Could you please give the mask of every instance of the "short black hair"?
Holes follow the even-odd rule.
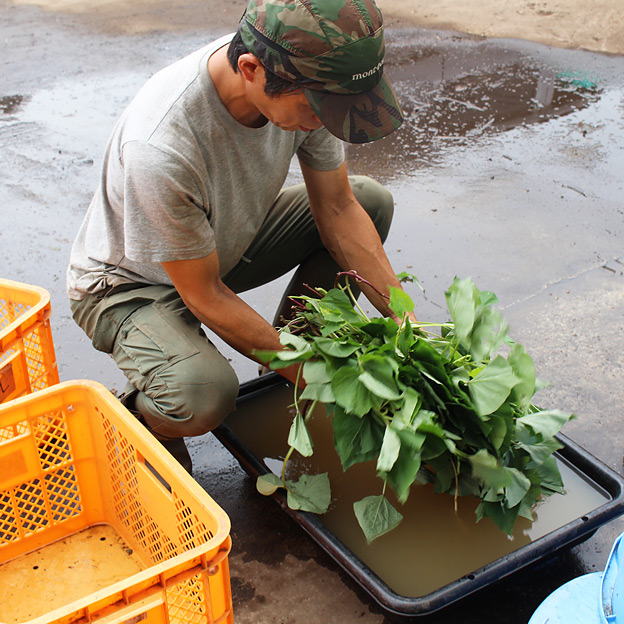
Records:
[[[303,87],[300,84],[284,79],[265,68],[265,81],[264,92],[271,97],[295,91]],[[241,55],[249,52],[242,39],[240,31],[237,31],[230,43],[228,48],[227,55],[230,64],[235,73],[239,72],[238,65],[238,60]]]

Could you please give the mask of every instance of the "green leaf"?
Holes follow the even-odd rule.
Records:
[[[532,398],[535,392],[536,377],[535,368],[533,361],[522,345],[516,343],[512,348],[507,359],[520,382],[514,387],[513,392],[520,409],[524,411],[530,406]]]
[[[413,329],[411,323],[407,322],[402,327],[398,335],[397,340],[397,347],[403,357],[407,357],[413,344],[414,344],[415,340]]]
[[[416,452],[420,452],[426,440],[426,435],[408,428],[401,429],[397,429],[401,444]],[[396,425],[397,421],[395,420],[392,425],[393,429]]]
[[[501,356],[497,356],[475,377],[468,383],[470,396],[480,416],[485,416],[494,412],[502,405],[509,395],[512,389],[519,381],[508,362]]]
[[[428,462],[434,473],[433,481],[435,493],[454,493],[456,485],[454,465],[449,460],[449,455],[446,454]]]
[[[303,366],[302,374],[307,384],[299,398],[304,399],[317,400],[323,403],[331,403],[335,402],[335,398],[331,389],[331,377],[327,370],[327,366],[324,361],[308,360]]]
[[[342,366],[334,376],[331,383],[331,387],[337,403],[346,411],[360,416],[364,416],[373,408],[374,404],[370,391],[363,385],[359,382],[359,371],[355,368],[347,366]]]
[[[359,376],[359,380],[371,393],[384,400],[396,400],[400,398],[400,394],[393,374],[397,365],[394,359],[387,357],[370,355],[366,355],[359,360],[364,371]]]
[[[399,288],[393,287],[389,287],[390,296],[389,307],[399,319],[403,319],[405,315],[414,311],[414,304],[412,300],[406,292]]]
[[[456,368],[452,370],[451,374],[451,378],[455,387],[459,388],[460,384],[467,384],[470,380],[470,375],[466,368]]]
[[[406,423],[411,424],[422,403],[422,395],[412,387],[408,387],[403,392],[403,403],[399,411],[401,419]]]
[[[508,474],[501,462],[491,455],[485,449],[481,449],[469,458],[473,473],[487,489],[493,489],[501,494],[506,486],[510,484],[512,476]]]
[[[351,301],[344,291],[337,288],[329,290],[325,296],[318,302],[319,309],[323,315],[332,320],[350,323],[364,320],[354,309]]]
[[[372,337],[381,339],[386,338],[390,339],[396,335],[399,329],[399,327],[393,319],[389,318],[374,318],[369,322],[361,325],[361,330]]]
[[[361,345],[347,340],[339,341],[329,338],[315,338],[314,342],[320,352],[330,357],[343,358],[347,358],[361,348]]]
[[[369,496],[359,501],[355,502],[353,506],[356,517],[369,544],[374,540],[395,528],[402,521],[403,517],[388,501],[383,495]]]
[[[497,301],[495,294],[484,291],[479,291],[471,279],[460,280],[456,277],[453,284],[447,291],[446,296],[447,304],[453,320],[455,334],[462,345],[472,356],[475,362],[483,362],[488,360],[500,347],[507,334],[507,326],[500,312],[491,306]]]
[[[489,435],[489,439],[496,450],[500,450],[507,436],[508,428],[507,420],[502,416],[493,413],[490,418],[490,422],[492,426],[492,429]]]
[[[382,471],[387,472],[391,470],[398,457],[401,445],[401,440],[397,432],[392,427],[386,426],[384,436],[380,453],[378,458],[376,467],[378,471]]]
[[[316,400],[326,404],[335,402],[335,398],[330,383],[308,383],[299,398],[303,399]]]
[[[535,387],[535,391],[536,393],[545,388],[550,387],[550,383],[546,380],[536,378]]]
[[[294,334],[292,334],[286,331],[284,331],[279,334],[280,345],[281,344],[286,347],[290,347],[296,351],[303,352],[308,352],[311,348],[307,341],[303,338]]]
[[[256,349],[252,350],[252,354],[265,364],[268,364],[274,360],[276,356],[276,351],[273,350]]]
[[[510,482],[505,489],[505,503],[508,508],[513,508],[521,502],[531,486],[530,480],[521,472],[515,468],[510,467],[506,467],[506,471],[510,476]]]
[[[537,465],[541,464],[556,451],[564,447],[555,438],[551,438],[538,443],[532,444],[527,444],[519,443],[519,448],[523,449],[530,457],[533,462]]]
[[[387,473],[382,473],[395,491],[398,500],[402,505],[407,501],[411,486],[414,482],[417,476],[421,466],[421,454],[414,451],[410,444],[401,445],[398,457],[395,462],[391,470]]]
[[[571,414],[556,410],[545,410],[521,417],[517,421],[520,425],[530,427],[533,432],[543,440],[550,438],[560,431],[564,424],[573,417]]]
[[[489,307],[494,304],[498,303],[498,297],[494,293],[487,291],[479,291],[479,303],[483,306]]]
[[[338,320],[334,321],[325,320],[323,325],[319,327],[319,331],[323,337],[327,337],[334,333],[339,332],[344,328],[344,321],[337,316]]]
[[[266,496],[272,495],[278,488],[284,487],[284,486],[280,478],[276,475],[272,473],[269,473],[258,476],[256,483],[256,485],[258,492]]]
[[[547,458],[544,462],[535,469],[538,479],[539,486],[544,489],[554,492],[563,493],[563,483],[556,459],[552,456]]]
[[[368,389],[372,393],[384,400],[397,400],[401,396],[393,382],[386,379],[380,379],[367,372],[365,372],[360,374],[358,378],[362,385]]]
[[[297,412],[291,425],[288,437],[288,444],[296,449],[302,456],[307,457],[311,456],[313,453],[313,443],[301,413]]]
[[[455,333],[460,342],[470,344],[470,337],[475,321],[475,313],[477,290],[473,283],[469,279],[463,280],[456,278],[445,294],[448,308],[455,327]]]
[[[402,283],[407,282],[418,283],[418,280],[416,276],[412,274],[405,271],[398,273],[396,277]]]
[[[313,355],[312,347],[301,337],[284,331],[279,334],[280,343],[288,349],[275,351],[271,359],[271,368],[276,369],[288,366],[297,360],[305,360],[309,358]],[[263,351],[256,351],[258,357],[264,356],[269,352]]]
[[[303,474],[297,482],[287,480],[287,501],[288,505],[291,509],[311,512],[318,514],[326,513],[331,501],[331,490],[327,472],[315,475]]]
[[[362,418],[347,412],[338,406],[335,406],[333,416],[334,445],[345,471],[354,464],[371,460],[376,458],[380,451],[384,434],[383,427],[374,421],[366,417]]]
[[[289,365],[293,363],[297,360],[304,360],[307,358],[311,357],[313,353],[309,346],[308,349],[303,351],[287,350],[282,350],[276,352],[275,360],[273,360],[272,365],[278,364],[276,360],[282,361],[285,365]]]
[[[530,521],[534,521],[533,508],[535,504],[541,495],[541,488],[534,486],[532,486],[525,496],[520,506],[519,513],[518,515],[527,519]]]
[[[426,462],[436,458],[443,454],[447,453],[447,446],[441,426],[439,429],[440,433],[439,435],[434,434],[426,437],[426,444],[424,444],[420,454],[421,454],[422,460]],[[421,431],[426,427],[419,427],[419,431]]]
[[[520,503],[531,486],[531,481],[521,472],[515,468],[505,466],[498,460],[482,449],[469,458],[472,468],[473,474],[490,493],[485,499],[503,501],[508,508],[514,507]]]
[[[415,368],[437,385],[436,391],[449,396],[456,390],[450,382],[446,366],[448,362],[436,349],[435,346],[420,338],[414,342],[410,350],[410,358]]]
[[[508,328],[501,314],[498,310],[490,308],[478,310],[470,341],[470,352],[476,362],[486,361],[499,349],[507,333]]]
[[[307,383],[317,383],[322,384],[331,382],[331,376],[328,374],[326,365],[324,361],[310,360],[304,363],[302,373],[304,378]]]
[[[521,507],[521,504],[511,509],[506,507],[501,502],[492,502],[482,501],[477,508],[477,519],[484,517],[488,517],[504,532],[509,535],[513,534],[513,529]]]

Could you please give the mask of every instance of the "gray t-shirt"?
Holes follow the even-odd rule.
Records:
[[[229,34],[157,73],[142,88],[117,123],[105,152],[100,185],[91,203],[73,246],[67,276],[67,287],[70,298],[80,300],[87,294],[130,281],[151,284],[172,284],[160,262],[199,258],[217,250],[222,277],[236,265],[254,238],[284,183],[294,154],[311,169],[332,171],[344,161],[344,145],[323,128],[309,132],[291,132],[282,130],[270,123],[260,128],[249,128],[236,121],[222,103],[210,77],[207,66],[209,55],[230,41]]]

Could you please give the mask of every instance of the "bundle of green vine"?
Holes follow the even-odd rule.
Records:
[[[511,534],[519,515],[531,519],[535,503],[546,496],[564,491],[554,452],[562,447],[555,436],[572,415],[558,410],[541,410],[533,404],[533,395],[542,386],[536,378],[534,362],[523,347],[511,339],[493,293],[478,290],[472,280],[456,278],[445,294],[451,321],[437,324],[409,321],[414,304],[404,290],[391,288],[389,307],[401,322],[388,318],[369,318],[358,304],[348,279],[343,285],[296,298],[296,315],[279,333],[284,350],[258,353],[275,370],[298,363],[305,382],[303,392],[295,387],[293,418],[281,477],[272,473],[258,477],[258,490],[267,495],[285,487],[290,508],[325,514],[332,500],[328,474],[303,475],[296,481],[286,479],[286,464],[294,451],[309,457],[315,448],[306,424],[318,402],[324,404],[333,426],[334,445],[344,470],[359,462],[375,461],[381,489],[354,504],[354,512],[368,542],[395,528],[403,517],[384,495],[390,485],[400,505],[405,503],[413,486],[432,483],[436,492],[458,496],[475,496],[481,499],[476,510],[476,521],[488,516],[506,534]]]

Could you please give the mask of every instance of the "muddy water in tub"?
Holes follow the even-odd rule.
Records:
[[[343,472],[339,459],[333,447],[331,427],[322,407],[318,405],[308,425],[315,445],[313,457],[303,458],[294,453],[287,470],[290,479],[303,472],[311,473],[328,472],[332,488],[332,503],[328,513],[320,517],[325,526],[347,546],[398,594],[408,597],[423,596],[496,560],[590,512],[609,500],[609,495],[562,459],[558,460],[566,490],[566,495],[554,495],[537,505],[533,522],[519,518],[512,538],[505,535],[487,518],[476,524],[475,511],[478,500],[466,497],[460,498],[456,515],[452,495],[435,494],[430,486],[413,486],[407,503],[402,506],[388,496],[404,517],[398,528],[367,545],[353,512],[353,503],[368,495],[381,493],[382,482],[376,478],[374,462],[356,465]],[[282,459],[287,449],[287,438],[292,416],[292,388],[281,386],[240,403],[236,413],[230,416],[226,422],[253,454],[275,472],[281,472]]]

